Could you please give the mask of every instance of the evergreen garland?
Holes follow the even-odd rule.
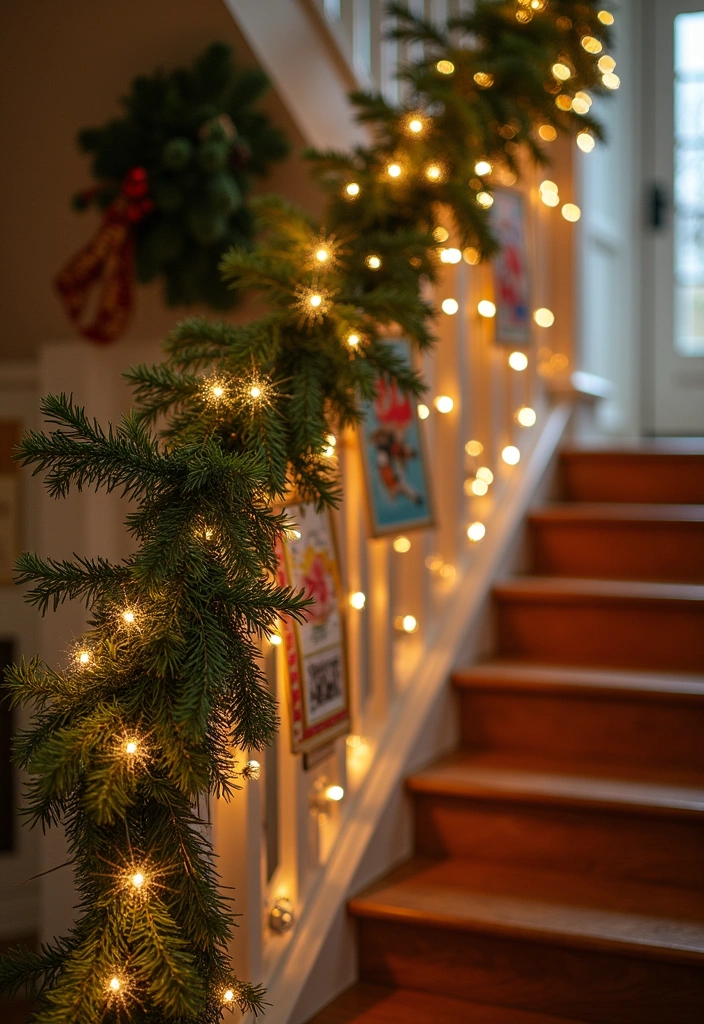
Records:
[[[59,562],[23,555],[18,580],[32,585],[27,598],[43,612],[67,599],[84,599],[91,612],[90,628],[61,671],[34,661],[14,667],[7,682],[13,702],[33,707],[32,726],[16,740],[16,759],[31,775],[26,812],[31,824],[66,826],[81,899],[80,916],[71,933],[34,953],[17,949],[0,963],[0,985],[12,992],[25,985],[38,994],[37,1022],[47,1023],[115,1021],[211,1024],[227,1006],[261,1011],[264,991],[234,978],[225,949],[233,920],[219,885],[199,809],[211,794],[230,799],[248,769],[234,764],[232,748],[259,749],[272,740],[277,715],[259,668],[257,639],[273,632],[280,616],[305,617],[306,596],[279,588],[273,580],[275,539],[292,527],[285,515],[271,510],[293,489],[321,508],[337,504],[341,492],[328,434],[359,420],[361,400],[371,398],[378,376],[396,381],[402,391],[421,394],[423,382],[380,342],[390,325],[398,325],[420,351],[432,345],[432,310],[420,289],[437,274],[439,203],[451,211],[457,241],[487,256],[496,247],[481,199],[503,167],[518,174],[521,151],[543,161],[537,128],[600,136],[599,124],[573,110],[575,93],[602,89],[598,59],[612,17],[587,0],[477,0],[474,12],[438,28],[392,4],[395,39],[423,44],[425,58],[400,69],[410,99],[396,109],[376,95],[355,95],[359,116],[375,128],[376,143],[350,154],[310,153],[312,168],[331,194],[323,225],[275,197],[254,205],[263,239],[255,252],[236,247],[221,261],[225,281],[263,296],[267,314],[240,328],[193,318],[179,325],[168,340],[164,364],[130,370],[138,409],[106,432],[63,395],[43,403],[51,432],[27,434],[18,453],[21,462],[44,474],[50,493],[62,498],[71,487],[118,488],[135,502],[126,524],[137,542],[137,553],[118,566],[101,559]],[[156,417],[167,423],[160,439],[151,432]],[[492,164],[480,177],[476,163]]]

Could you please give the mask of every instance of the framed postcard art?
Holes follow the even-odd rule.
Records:
[[[493,270],[496,311],[496,339],[498,343],[524,346],[530,343],[532,331],[531,316],[531,287],[526,239],[524,197],[520,192],[496,188],[491,214],[492,227],[500,245],[500,250],[493,259]]]
[[[346,649],[338,563],[330,516],[327,512],[317,513],[311,504],[287,505],[287,513],[296,525],[298,535],[278,544],[279,585],[305,590],[316,601],[308,610],[305,624],[283,619],[283,633],[291,726],[291,748],[293,753],[309,753],[349,731],[350,721]]]
[[[369,508],[371,533],[374,537],[433,525],[433,512],[427,459],[414,397],[401,393],[395,384],[379,379],[374,399],[366,403],[364,409],[365,417],[359,429],[359,435]],[[393,347],[410,364],[410,345],[406,339],[388,339],[383,343]]]

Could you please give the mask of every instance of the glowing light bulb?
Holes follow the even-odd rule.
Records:
[[[283,640],[280,634],[276,633],[273,633],[267,636],[267,640],[270,645],[276,647],[282,644]]]
[[[468,539],[474,543],[478,542],[483,539],[486,533],[486,529],[483,523],[477,521],[470,524],[467,528],[467,533]]]
[[[566,65],[558,61],[557,63],[553,64],[551,70],[554,77],[559,81],[566,81],[571,77],[572,73],[570,68]]]
[[[246,764],[247,774],[251,779],[256,780],[260,778],[261,772],[261,764],[257,760],[251,759]]]
[[[530,427],[534,425],[537,419],[537,414],[533,408],[525,406],[518,409],[515,416],[516,421],[523,427]]]
[[[488,484],[490,484],[493,482],[494,476],[491,470],[487,467],[479,467],[476,472],[476,478],[482,480]]]
[[[619,76],[613,73],[607,73],[602,76],[602,81],[605,87],[612,90],[617,90],[620,85],[620,80]]]
[[[603,73],[609,73],[613,72],[616,66],[616,62],[614,58],[608,55],[604,55],[599,59],[598,64],[599,70]]]
[[[517,447],[510,445],[502,449],[501,457],[504,462],[509,465],[516,465],[520,460],[520,452]]]
[[[466,453],[472,457],[476,457],[483,452],[483,445],[479,441],[475,440],[469,440],[465,445],[465,449]]]
[[[494,303],[489,300],[481,300],[477,306],[478,313],[485,318],[493,318],[496,314],[496,307]]]
[[[365,607],[366,601],[366,595],[362,592],[355,592],[350,595],[349,600],[350,606],[356,610],[361,610]]]
[[[420,134],[423,130],[425,126],[423,121],[419,118],[415,117],[410,120],[408,124],[408,127],[411,132],[415,134]]]
[[[122,613],[122,617],[125,623],[129,625],[133,624],[135,621],[135,614],[132,610],[127,610]]]
[[[436,164],[430,164],[425,170],[425,175],[428,180],[432,182],[438,182],[442,176],[442,170],[440,166]]]
[[[454,407],[454,401],[450,396],[442,395],[435,398],[434,404],[438,412],[445,414],[451,412]]]
[[[228,1003],[232,1002],[235,997],[235,992],[231,989],[227,989],[223,994],[223,1002]]]
[[[411,613],[403,616],[397,616],[394,622],[394,626],[398,631],[406,633],[413,633],[417,631],[418,627],[417,619]]]
[[[417,412],[419,419],[424,420],[428,418],[430,414],[430,410],[428,406],[420,402],[417,407]]]
[[[572,108],[574,112],[580,115],[586,114],[590,108],[589,102],[576,95],[572,101]]]
[[[145,877],[143,873],[138,871],[132,875],[130,881],[132,885],[135,889],[140,889],[143,885],[145,881]]]
[[[450,75],[454,73],[455,69],[455,65],[451,61],[447,60],[441,60],[436,64],[436,68],[439,73],[446,75]]]
[[[463,250],[462,256],[466,263],[470,265],[477,265],[480,261],[480,252],[474,247],[468,247]]]
[[[564,219],[570,222],[577,222],[581,216],[581,209],[575,204],[568,203],[563,205],[561,212]]]
[[[476,174],[481,176],[485,176],[491,173],[492,169],[492,165],[489,161],[485,160],[479,160],[475,165],[474,169]]]
[[[407,553],[411,548],[411,543],[410,539],[404,536],[398,536],[393,542],[393,548],[396,553]]]
[[[448,315],[454,315],[458,312],[459,304],[455,298],[446,298],[441,304],[441,308],[444,313]]]
[[[347,345],[351,348],[355,348],[359,345],[360,341],[360,336],[355,333],[351,333],[347,336],[346,341]]]
[[[549,179],[545,179],[540,183],[539,187],[540,193],[553,193],[557,194],[559,190],[557,184]]]
[[[576,140],[578,146],[583,152],[588,153],[594,149],[595,145],[595,140],[588,132],[582,132],[577,135]]]
[[[524,371],[528,365],[528,358],[523,352],[515,351],[509,355],[508,360],[509,366],[516,371]]]
[[[484,89],[489,88],[494,84],[494,77],[492,74],[483,72],[476,72],[473,77],[475,82],[479,87]]]
[[[449,233],[446,228],[439,226],[434,229],[433,234],[435,241],[442,243],[446,241],[449,237]]]
[[[477,478],[471,482],[471,491],[476,496],[484,496],[488,491],[488,484],[483,480]]]
[[[315,258],[318,262],[323,263],[328,261],[330,257],[330,252],[326,247],[321,247],[315,251]]]
[[[85,650],[78,652],[77,659],[80,665],[85,665],[89,664],[91,660],[91,656],[89,652]]]
[[[591,108],[593,100],[589,93],[581,90],[575,94],[575,99],[579,99],[585,102],[588,108]]]
[[[489,193],[485,191],[480,191],[476,196],[476,200],[479,205],[486,209],[490,208],[493,204],[494,200],[493,196]]]
[[[550,207],[554,207],[558,206],[560,201],[559,196],[556,192],[546,191],[541,193],[541,200],[543,204]]]
[[[109,989],[114,993],[117,993],[122,988],[121,982],[119,978],[114,975],[110,980],[108,984]]]
[[[556,130],[552,125],[544,124],[539,127],[538,132],[539,135],[542,140],[550,142],[555,141],[557,134]]]
[[[376,270],[380,268],[382,264],[381,258],[377,255],[369,255],[365,261],[367,267],[371,269]]]
[[[597,54],[601,52],[603,48],[602,43],[596,37],[585,35],[587,36],[582,37],[581,42],[582,47],[590,54]]]
[[[325,796],[329,801],[338,802],[342,800],[344,796],[344,789],[338,785],[330,785],[325,790]]]
[[[355,182],[352,182],[347,185],[345,190],[348,197],[354,198],[359,195],[361,190],[359,184]]]
[[[456,248],[450,247],[451,248],[442,249],[440,253],[440,259],[443,264],[456,264],[460,262],[462,258],[462,254],[460,250]]]
[[[536,324],[544,328],[550,328],[554,323],[555,317],[553,313],[550,309],[543,307],[534,310],[533,318]]]
[[[225,391],[224,387],[220,385],[214,385],[211,390],[211,394],[216,398],[220,398],[224,395]]]
[[[138,747],[137,741],[133,740],[128,740],[125,745],[125,752],[129,755],[133,755],[137,753]]]
[[[608,26],[613,25],[615,20],[613,15],[611,12],[604,10],[599,11],[597,16],[599,21],[603,24]]]
[[[396,163],[393,163],[387,166],[387,173],[389,177],[396,178],[401,177],[402,169],[400,165]]]
[[[557,96],[555,100],[555,104],[560,110],[565,111],[569,111],[572,106],[572,101],[569,96],[562,94]]]

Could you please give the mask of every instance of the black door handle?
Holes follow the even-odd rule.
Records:
[[[662,230],[666,225],[666,217],[668,206],[668,200],[666,188],[659,184],[655,184],[651,187],[649,201],[649,224],[655,230]]]

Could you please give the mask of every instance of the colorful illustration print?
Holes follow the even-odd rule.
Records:
[[[530,294],[530,280],[525,233],[523,196],[519,193],[496,189],[494,203],[491,209],[492,226],[502,247],[493,260],[496,309],[496,340],[508,344],[528,344],[531,339]]]

